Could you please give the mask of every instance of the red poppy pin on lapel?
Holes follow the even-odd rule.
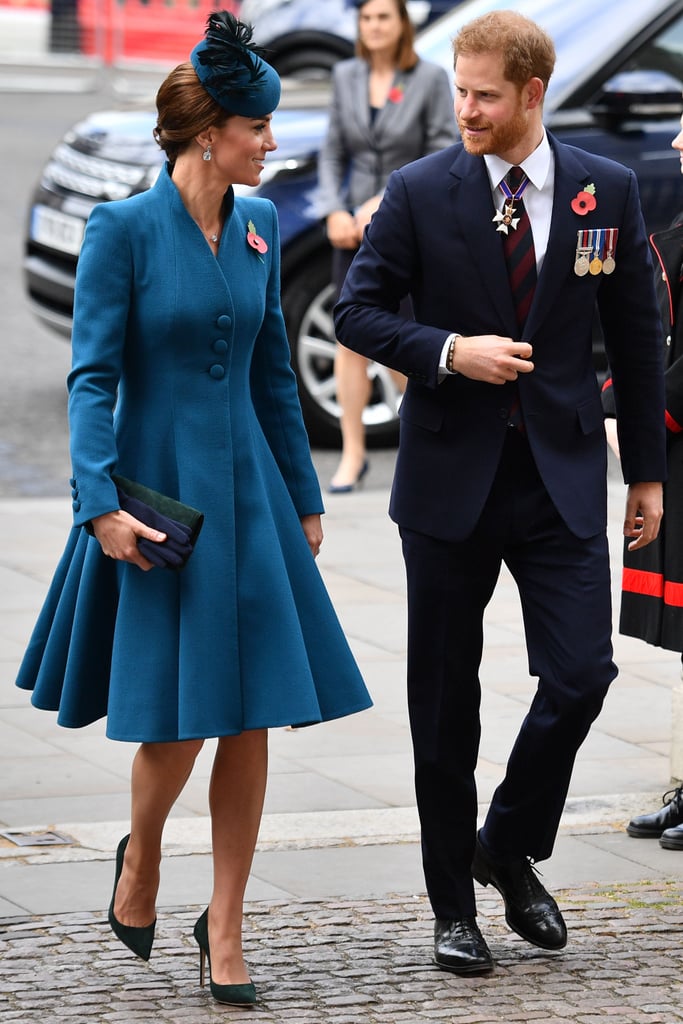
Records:
[[[571,207],[574,213],[584,216],[596,208],[597,202],[595,197],[596,189],[595,184],[589,183],[583,190],[579,191],[575,198],[571,202]]]
[[[392,87],[387,96],[389,102],[396,104],[401,102],[403,98],[404,93],[403,86],[399,84]]]
[[[268,246],[264,239],[257,234],[253,221],[249,220],[248,223],[247,242],[259,255],[259,259],[261,259],[261,254],[268,252]]]

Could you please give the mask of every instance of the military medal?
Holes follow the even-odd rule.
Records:
[[[577,262],[574,263],[573,268],[573,272],[579,276],[579,278],[584,278],[592,266],[589,257],[592,251],[588,249],[577,253]]]
[[[602,268],[604,274],[611,274],[615,270],[616,264],[614,257],[614,253],[616,245],[616,238],[618,234],[618,229],[614,228],[606,229],[606,252]]]
[[[602,238],[603,234],[602,229],[597,229],[591,232],[591,249],[593,256],[589,264],[589,271],[591,275],[596,276],[602,272],[603,262],[601,257],[602,247]]]
[[[574,271],[577,276],[584,276],[589,272],[590,262],[590,255],[592,251],[592,246],[590,243],[590,232],[586,230],[579,230],[577,234],[577,247],[574,267]]]
[[[507,235],[510,228],[515,231],[521,217],[515,217],[516,209],[513,202],[521,198],[529,182],[528,178],[525,174],[522,180],[514,195],[504,177],[499,184],[499,187],[505,197],[505,201],[502,212],[497,210],[492,221],[498,225],[496,230]]]

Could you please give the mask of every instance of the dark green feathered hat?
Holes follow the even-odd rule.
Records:
[[[252,118],[260,117],[270,113],[276,108],[280,100],[281,88],[279,75],[260,55],[257,48],[251,43],[253,31],[250,25],[240,22],[231,12],[217,11],[209,15],[204,39],[195,46],[190,55],[190,60],[202,85],[211,96],[226,112]]]

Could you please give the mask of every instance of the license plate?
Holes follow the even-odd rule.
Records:
[[[31,227],[31,236],[33,240],[40,244],[53,249],[73,255],[79,254],[83,238],[85,226],[85,221],[80,218],[64,214],[43,205],[35,205],[32,210]]]

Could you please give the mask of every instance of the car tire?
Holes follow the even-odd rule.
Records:
[[[344,56],[338,51],[327,49],[321,46],[320,48],[304,48],[288,50],[272,58],[272,62],[281,77],[295,78],[300,81],[326,81],[330,79],[332,68]]]
[[[332,313],[335,299],[334,287],[331,281],[331,258],[329,249],[325,248],[290,275],[283,284],[282,304],[291,350],[291,363],[297,377],[301,405],[311,445],[324,448],[339,448],[341,443],[339,418],[340,410],[336,400],[334,373],[335,339]],[[398,439],[398,410],[401,394],[394,377],[386,367],[371,363],[368,371],[373,383],[372,395],[364,415],[368,447],[394,447]]]

